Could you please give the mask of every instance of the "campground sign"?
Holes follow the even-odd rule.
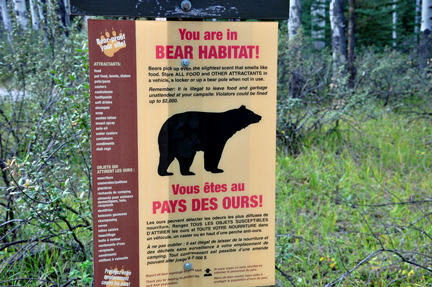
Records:
[[[94,278],[95,286],[228,286],[257,286],[274,284],[275,224],[275,146],[277,55],[277,22],[217,22],[89,20],[90,81],[91,87],[94,233]],[[80,1],[72,1],[70,5],[78,7]]]

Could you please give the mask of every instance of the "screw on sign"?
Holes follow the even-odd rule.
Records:
[[[191,62],[187,59],[183,59],[181,63],[183,67],[188,67],[190,63]]]
[[[191,10],[192,5],[190,1],[186,0],[185,0],[181,2],[181,7],[184,11],[188,11]]]
[[[184,269],[188,271],[192,269],[192,264],[188,263],[185,263],[184,268]]]

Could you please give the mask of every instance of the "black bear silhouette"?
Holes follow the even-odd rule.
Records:
[[[174,175],[166,170],[176,157],[180,166],[180,171],[182,175],[196,175],[189,170],[197,151],[204,151],[204,167],[206,171],[213,173],[222,173],[223,171],[218,166],[226,142],[238,131],[245,128],[251,124],[258,123],[262,117],[254,113],[242,105],[240,108],[218,113],[216,112],[204,112],[192,111],[176,114],[170,117],[163,125],[158,136],[158,140],[160,156],[158,170],[160,176]]]

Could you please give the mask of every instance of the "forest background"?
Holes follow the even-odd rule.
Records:
[[[432,286],[432,153],[432,101],[432,0],[290,0],[290,19],[279,23],[278,94],[277,136],[276,249],[275,265],[277,286]],[[92,211],[89,85],[86,17],[70,17],[68,0],[0,0],[1,20],[0,67],[0,286],[92,286]]]

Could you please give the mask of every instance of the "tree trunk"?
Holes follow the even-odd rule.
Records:
[[[63,25],[65,28],[65,32],[66,36],[69,36],[70,17],[69,14],[69,0],[59,0],[59,10],[61,17]]]
[[[329,9],[332,39],[332,45],[333,67],[333,76],[335,79],[340,77],[339,71],[342,67],[343,71],[346,63],[346,47],[345,28],[343,11],[344,9],[344,0],[331,0],[330,3],[330,9]]]
[[[36,3],[38,10],[39,15],[39,19],[43,22],[45,18],[44,15],[43,7],[43,3],[41,3],[41,0],[35,0],[36,2]]]
[[[63,0],[65,9],[65,27],[70,27],[70,11],[69,0]]]
[[[289,80],[289,93],[290,97],[295,98],[301,97],[301,92],[303,88],[303,84],[302,55],[302,38],[297,36],[299,30],[301,26],[301,0],[290,0],[290,13],[288,21],[288,28],[289,50],[291,66],[296,67],[289,71],[290,75]],[[296,41],[292,41],[296,38]]]
[[[392,19],[393,29],[392,33],[393,45],[395,48],[397,44],[396,42],[397,38],[397,30],[396,32],[397,26],[397,13],[396,11],[397,7],[396,2],[397,4],[397,0],[393,0],[393,8]]]
[[[349,78],[349,86],[353,88],[356,73],[356,69],[354,64],[355,56],[355,0],[349,0],[349,17],[348,38],[348,69],[350,77]]]
[[[415,17],[415,22],[414,33],[417,34],[419,33],[419,29],[420,19],[419,14],[420,16],[420,9],[421,5],[420,0],[416,0]]]
[[[27,29],[28,21],[28,15],[25,0],[13,0],[15,9],[15,12],[17,17],[17,21],[21,28],[25,30]]]
[[[31,15],[32,25],[33,30],[39,30],[39,19],[36,11],[37,7],[34,5],[37,5],[37,3],[35,3],[35,0],[31,0],[29,1],[30,7],[30,11]]]
[[[432,0],[423,0],[422,7],[422,18],[420,32],[419,59],[420,67],[420,71],[424,73],[424,69],[428,66],[432,66],[431,60],[432,56]]]
[[[88,27],[88,19],[91,17],[87,16],[83,16],[82,24],[83,26],[83,30],[86,31],[87,31]]]
[[[301,0],[290,0],[290,7],[288,23],[288,40],[292,40],[297,33],[301,26]]]
[[[3,23],[5,31],[9,34],[9,32],[12,32],[12,25],[10,17],[8,12],[6,0],[0,0],[0,7],[2,15]]]
[[[325,17],[325,0],[315,0],[312,4],[311,8],[312,24],[312,34],[313,44],[315,49],[321,49],[325,47],[325,26],[326,22]]]

